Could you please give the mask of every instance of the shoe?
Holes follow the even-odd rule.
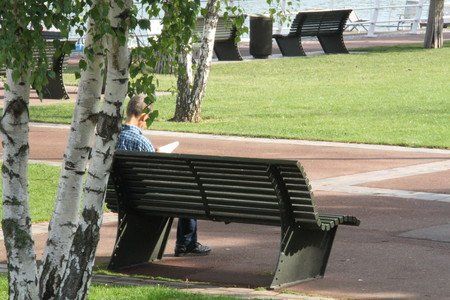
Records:
[[[211,248],[207,246],[201,244],[197,242],[198,243],[195,243],[193,247],[189,247],[177,245],[176,244],[174,256],[176,257],[188,255],[197,256],[202,256],[207,255],[211,252]]]

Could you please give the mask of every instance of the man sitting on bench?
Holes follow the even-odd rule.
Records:
[[[142,129],[146,127],[146,121],[149,116],[144,111],[146,107],[143,96],[139,95],[135,95],[129,101],[126,112],[126,121],[122,128],[121,132],[118,139],[117,148],[121,150],[136,151],[156,152],[159,150],[154,148],[150,141],[142,134]],[[177,238],[175,250],[175,256],[194,255],[207,255],[211,251],[210,247],[201,244],[197,242],[197,220],[188,218],[179,218],[177,230]]]

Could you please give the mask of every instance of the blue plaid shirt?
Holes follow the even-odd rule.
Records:
[[[149,152],[155,152],[154,148],[150,141],[143,135],[141,130],[137,126],[131,125],[123,125],[121,132],[119,136],[117,146],[116,148],[120,150],[136,151]]]

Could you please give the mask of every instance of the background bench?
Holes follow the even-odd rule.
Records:
[[[281,242],[279,259],[271,286],[273,288],[321,276],[323,277],[338,224],[359,225],[359,221],[355,217],[330,214],[318,214],[315,208],[313,195],[302,167],[297,161],[256,159],[152,153],[117,151],[114,158],[113,168],[106,198],[107,207],[119,213],[119,221],[117,237],[109,268],[113,270],[162,258],[172,222],[174,217],[187,217],[228,223],[232,222],[267,225],[281,227]]]
[[[214,44],[214,50],[218,60],[223,61],[239,61],[243,59],[239,51],[236,41],[236,36],[237,32],[236,28],[233,24],[232,17],[229,17],[226,21],[223,17],[219,17],[216,32]],[[200,37],[203,35],[204,17],[197,18],[196,27],[196,32]]]
[[[62,74],[65,61],[65,55],[63,54],[57,57],[54,57],[56,50],[53,45],[53,40],[61,37],[59,32],[46,32],[42,32],[43,37],[47,40],[46,45],[46,55],[49,63],[51,67],[48,69],[54,71],[56,77],[52,78],[47,76],[48,83],[42,88],[42,92],[43,98],[50,99],[69,99],[68,95],[65,88]],[[6,76],[6,70],[4,67],[0,67],[0,76]],[[36,51],[33,56],[37,57],[38,53]],[[75,42],[72,43],[75,45]]]
[[[292,23],[289,34],[286,35],[278,34],[273,35],[278,45],[283,56],[305,56],[306,54],[302,46],[301,37],[310,36],[316,36],[318,39],[325,53],[329,54],[334,53],[349,53],[344,43],[343,36],[343,32],[348,18],[352,10],[333,10],[331,11],[309,11],[299,12]]]

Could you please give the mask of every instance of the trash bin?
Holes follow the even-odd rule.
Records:
[[[254,58],[263,59],[267,58],[268,56],[272,54],[272,34],[273,22],[271,17],[266,15],[255,15],[250,17],[250,53]]]

